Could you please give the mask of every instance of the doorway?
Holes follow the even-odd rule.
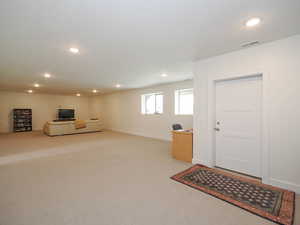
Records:
[[[236,79],[219,81],[215,82],[215,131],[216,166],[257,177],[262,177],[261,166],[262,147],[261,143],[262,139],[262,76],[245,77]]]

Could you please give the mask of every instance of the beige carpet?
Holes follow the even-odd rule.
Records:
[[[33,150],[75,148],[79,151],[55,156],[24,161],[13,164],[0,166],[0,225],[7,225],[163,225],[248,225],[273,224],[273,223],[199,191],[193,189],[169,179],[169,177],[189,167],[190,164],[174,160],[170,156],[170,143],[152,139],[111,132],[66,136],[52,138],[44,136],[37,132],[22,134],[0,135],[0,154],[5,156]],[[299,197],[297,195],[295,225],[300,224]]]

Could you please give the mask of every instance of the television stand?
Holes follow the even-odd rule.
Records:
[[[52,121],[55,122],[59,122],[70,121],[74,121],[77,119],[73,118],[71,119],[57,119]]]
[[[44,126],[44,133],[50,136],[64,135],[69,134],[74,134],[92,132],[102,131],[104,127],[103,126],[102,122],[98,120],[85,120],[85,123],[86,127],[82,128],[76,129],[74,121],[65,121],[47,122]]]

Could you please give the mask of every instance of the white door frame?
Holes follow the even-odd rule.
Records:
[[[262,109],[261,136],[262,134],[261,141],[261,168],[262,182],[269,185],[269,131],[268,114],[269,108],[267,98],[268,100],[268,86],[269,78],[267,73],[259,72],[255,72],[253,73],[249,73],[245,75],[241,75],[225,76],[222,77],[218,76],[218,79],[208,79],[208,119],[209,143],[211,146],[212,151],[211,152],[211,159],[210,166],[212,167],[216,166],[216,161],[215,132],[214,127],[215,129],[215,123],[216,117],[215,119],[216,111],[215,107],[216,105],[215,90],[216,82],[229,80],[233,80],[250,77],[261,76],[262,78]]]

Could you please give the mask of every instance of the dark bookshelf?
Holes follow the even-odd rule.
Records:
[[[14,132],[21,132],[32,131],[32,110],[30,109],[13,109],[13,128]]]

